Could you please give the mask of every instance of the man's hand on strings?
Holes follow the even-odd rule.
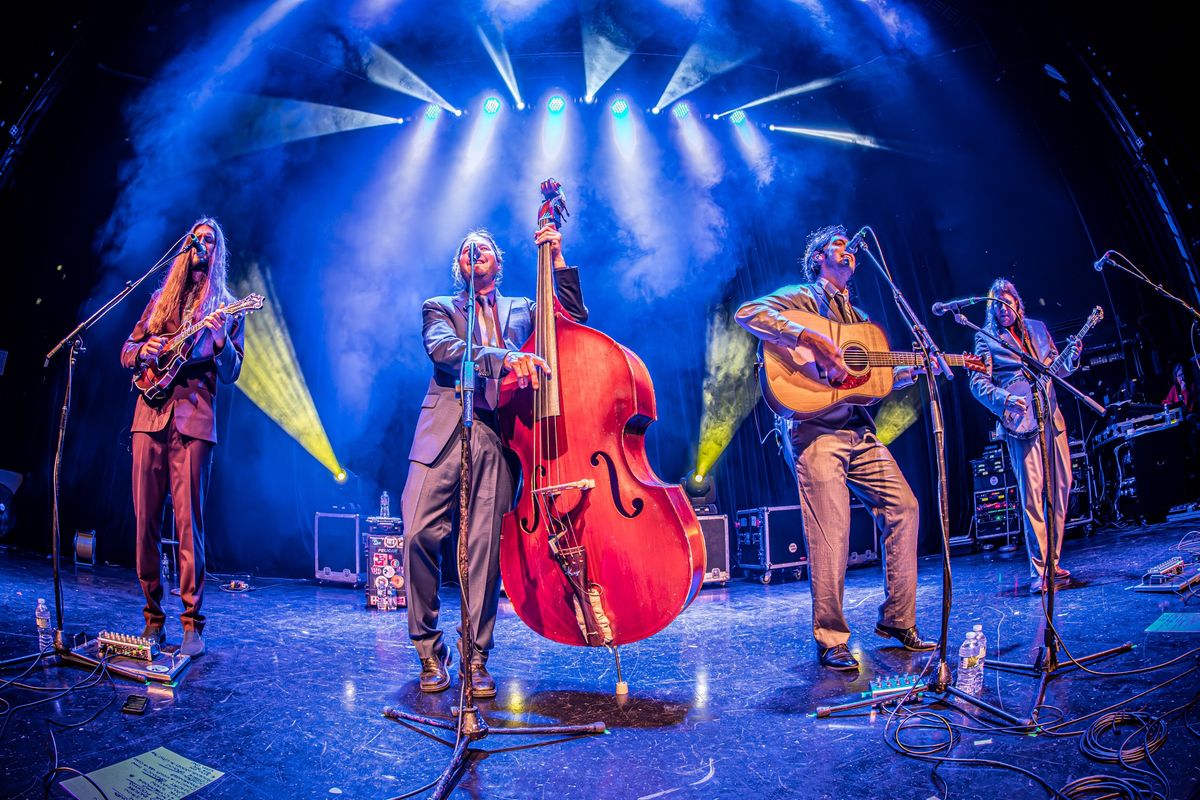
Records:
[[[530,353],[511,351],[506,356],[504,360],[504,366],[517,374],[518,385],[522,388],[531,385],[536,391],[540,387],[539,373],[550,376],[549,366],[546,361],[536,355]]]

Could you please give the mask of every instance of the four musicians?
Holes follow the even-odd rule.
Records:
[[[520,385],[537,387],[548,366],[540,357],[519,350],[534,328],[534,302],[500,294],[503,253],[487,230],[476,229],[463,238],[450,267],[457,294],[430,298],[423,305],[423,341],[434,370],[417,420],[402,499],[409,632],[420,661],[419,689],[434,693],[449,687],[450,651],[438,626],[443,544],[450,534],[460,479],[461,405],[456,391],[470,315],[474,316],[474,358],[480,380],[475,393],[470,485],[468,570],[473,651],[459,656],[472,659],[475,697],[494,697],[497,688],[486,668],[498,603],[500,519],[511,508],[518,479],[496,422],[500,379],[511,371]],[[204,502],[216,432],[214,409],[218,382],[235,382],[241,366],[244,332],[240,319],[226,316],[226,245],[220,225],[206,217],[198,221],[122,349],[121,363],[132,370],[156,362],[174,332],[194,322],[203,325],[188,360],[163,399],[138,398],[133,424],[133,496],[137,527],[137,570],[145,598],[145,636],[165,643],[160,572],[162,510],[168,493],[173,497],[183,609],[183,653],[203,655]],[[891,452],[877,437],[872,417],[863,405],[841,403],[788,427],[787,448],[796,477],[809,565],[813,632],[819,664],[835,670],[858,670],[843,606],[850,526],[849,492],[853,491],[868,507],[881,527],[885,592],[874,631],[918,652],[937,646],[921,638],[916,625],[918,503]],[[781,312],[799,310],[848,325],[868,320],[848,297],[857,262],[843,226],[829,226],[809,234],[801,266],[807,283],[788,286],[739,307],[736,320],[756,338],[813,360],[822,379],[837,387],[850,373],[840,348],[828,335],[786,318]],[[1031,412],[1024,398],[1005,389],[1024,372],[1017,351],[1049,364],[1059,353],[1044,324],[1028,318],[1014,284],[998,278],[990,288],[985,333],[976,336],[975,350],[991,371],[971,375],[971,393],[1002,421]],[[1043,475],[1042,438],[1005,434],[1024,508],[1033,592],[1043,591],[1049,525],[1060,549],[1071,475],[1065,423],[1051,385],[1044,394],[1050,472]],[[565,264],[561,233],[550,223],[535,232],[534,243],[550,247],[557,293],[564,311],[580,323],[588,319],[576,269]],[[913,384],[919,368],[894,367],[893,389]],[[1077,368],[1082,345],[1073,343],[1061,375]],[[1042,486],[1049,481],[1054,515],[1048,521]],[[473,276],[477,303],[470,309],[467,285]],[[1052,579],[1065,584],[1070,573],[1059,567]]]

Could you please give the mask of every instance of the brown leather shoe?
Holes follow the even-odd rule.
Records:
[[[936,642],[927,641],[922,639],[915,625],[904,629],[877,623],[875,630],[876,634],[883,637],[890,637],[899,641],[907,650],[915,652],[925,652],[934,650],[937,646]]]
[[[472,665],[472,694],[474,698],[486,699],[495,697],[497,693],[497,687],[494,679],[487,670],[485,664],[476,660]],[[460,679],[463,677],[460,669]]]
[[[419,687],[422,692],[434,693],[442,691],[449,687],[450,681],[448,669],[451,662],[450,652],[446,650],[441,656],[436,655],[421,659],[421,671],[419,677]]]
[[[858,671],[859,663],[849,650],[847,644],[840,644],[829,648],[818,648],[819,661],[822,666],[841,671]]]

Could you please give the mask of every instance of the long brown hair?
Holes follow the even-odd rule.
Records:
[[[161,335],[174,320],[177,311],[183,309],[180,320],[184,325],[197,321],[232,299],[226,287],[228,258],[225,237],[219,223],[211,217],[202,217],[191,226],[190,231],[193,235],[200,226],[207,226],[213,229],[215,239],[209,255],[209,266],[204,277],[197,284],[189,285],[191,253],[186,241],[182,243],[158,292],[158,299],[148,323],[148,329],[151,334]],[[186,301],[189,307],[182,308]]]
[[[1003,291],[1012,295],[1016,302],[1016,321],[1014,325],[1019,338],[1023,338],[1025,326],[1024,322],[1025,306],[1021,296],[1012,282],[1005,278],[996,278],[987,292],[988,301],[986,308],[986,318],[984,327],[991,333],[998,334],[1000,327],[997,315],[997,307],[1002,304],[996,299]]]

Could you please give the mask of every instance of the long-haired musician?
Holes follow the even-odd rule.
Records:
[[[164,587],[160,577],[163,510],[168,493],[173,503],[181,599],[183,604],[181,652],[196,658],[204,653],[202,600],[204,587],[204,510],[213,448],[217,440],[215,401],[218,381],[232,384],[239,375],[244,349],[244,330],[240,319],[227,317],[223,308],[232,299],[226,287],[228,257],[225,236],[216,220],[206,217],[193,223],[160,288],[154,293],[121,351],[121,363],[131,370],[156,361],[175,332],[198,321],[203,326],[186,361],[163,397],[154,401],[138,396],[132,424],[133,501],[137,528],[136,567],[145,600],[143,637],[165,643]]]
[[[881,524],[885,585],[885,595],[879,611],[876,634],[899,640],[910,651],[928,651],[937,645],[921,639],[915,620],[919,511],[917,501],[889,449],[876,436],[873,418],[863,406],[842,403],[790,427],[790,441],[798,487],[809,564],[812,605],[812,626],[820,664],[834,670],[857,671],[859,664],[847,645],[851,633],[842,607],[850,528],[849,489],[861,498]],[[823,333],[788,319],[779,312],[794,310],[810,312],[841,323],[866,322],[866,314],[851,305],[848,288],[855,271],[856,255],[847,250],[848,238],[843,226],[829,226],[809,234],[802,263],[808,283],[784,287],[771,294],[740,306],[736,320],[759,339],[789,348],[806,347],[833,384],[847,377],[848,369],[837,345]],[[913,383],[914,368],[896,367],[893,379],[896,389]]]
[[[1037,434],[1017,435],[1008,431],[1015,419],[1036,412],[1024,395],[1011,392],[1006,388],[1027,377],[1018,356],[981,334],[975,334],[975,353],[992,368],[989,372],[972,372],[970,383],[972,394],[1005,424],[1005,438],[1015,474],[1025,521],[1025,537],[1030,566],[1031,592],[1045,591],[1045,556],[1048,546],[1048,527],[1044,496],[1046,479],[1050,482],[1056,550],[1055,583],[1060,586],[1069,584],[1070,572],[1057,565],[1062,546],[1066,511],[1072,478],[1068,437],[1064,418],[1051,383],[1044,394],[1045,436],[1051,445],[1048,452],[1051,476],[1044,476],[1042,455],[1043,441]],[[1060,353],[1043,322],[1027,318],[1023,301],[1012,281],[998,277],[989,288],[984,330],[1010,346],[1049,365]],[[1066,359],[1059,374],[1068,375],[1078,367],[1082,344],[1077,340]]]

